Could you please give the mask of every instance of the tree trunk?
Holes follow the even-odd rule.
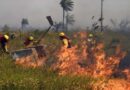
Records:
[[[65,12],[64,7],[63,9],[63,31],[64,29],[64,24]]]
[[[101,0],[101,33],[103,30],[103,0]]]
[[[68,12],[67,10],[66,21],[66,32],[68,32]]]

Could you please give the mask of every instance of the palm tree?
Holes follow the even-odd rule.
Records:
[[[64,24],[65,20],[65,12],[72,11],[73,9],[74,2],[71,0],[61,0],[60,4],[63,9],[63,28],[64,30],[64,25],[65,23]]]
[[[28,25],[29,25],[28,19],[24,18],[23,18],[21,22],[22,30]]]
[[[54,22],[54,25],[53,25],[56,32],[60,31],[58,30],[62,28],[63,24],[62,22]]]
[[[23,18],[21,21],[21,26],[22,30],[21,32],[21,29],[20,32],[20,37],[22,41],[22,32],[23,30],[24,32],[25,27],[28,25],[29,25],[28,19],[27,18]]]
[[[75,21],[74,19],[74,15],[69,15],[71,14],[67,13],[66,20],[66,31],[68,31],[68,25],[73,25]]]

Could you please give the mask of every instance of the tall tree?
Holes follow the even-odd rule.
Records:
[[[23,29],[28,25],[29,25],[28,19],[24,18],[23,18],[21,22],[22,29]]]
[[[53,25],[56,32],[60,31],[58,30],[62,28],[63,24],[62,22],[54,22],[54,25]]]
[[[2,31],[7,34],[8,32],[9,34],[10,28],[7,24],[3,26],[5,27],[1,28],[4,29]]]
[[[73,9],[74,2],[71,0],[61,0],[60,4],[63,9],[63,28],[64,30],[65,22],[65,12],[72,11]]]
[[[73,25],[75,21],[74,19],[74,15],[69,15],[71,14],[67,13],[66,20],[66,29],[68,32],[68,25]]]
[[[121,20],[121,23],[120,21],[119,26],[120,30],[124,30],[128,31],[129,29],[130,21],[128,20]]]
[[[110,22],[112,23],[114,31],[115,30],[124,30],[128,31],[130,27],[130,21],[126,19],[121,20],[119,23],[115,20],[111,19]]]
[[[103,19],[104,21],[103,14],[103,4],[104,0],[101,0],[101,18],[99,20],[101,23],[101,33],[103,30]]]

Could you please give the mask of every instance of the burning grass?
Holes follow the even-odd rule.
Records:
[[[112,79],[108,80],[98,81],[98,83],[93,84],[93,86],[92,90],[130,90],[130,83],[122,79]]]
[[[32,56],[26,56],[28,57],[18,58],[15,63],[16,65],[20,65],[24,67],[33,67],[34,68],[43,66],[46,59],[47,58],[42,57],[44,58],[39,58],[37,59],[33,57],[32,59]]]
[[[80,32],[82,33],[78,33],[80,40],[78,45],[76,45],[70,49],[67,49],[63,47],[58,51],[56,55],[58,59],[58,61],[56,65],[54,66],[57,67],[59,70],[59,74],[62,75],[72,74],[73,75],[91,75],[95,77],[104,77],[102,76],[109,77],[113,75],[113,73],[114,73],[118,71],[119,64],[124,57],[125,57],[126,53],[127,52],[123,52],[119,49],[121,48],[120,45],[117,45],[115,49],[115,54],[111,56],[107,56],[105,51],[104,50],[104,44],[102,42],[98,42],[95,47],[90,48],[87,44],[86,40],[86,36],[87,34]],[[90,51],[89,49],[91,49],[91,53]]]
[[[91,52],[88,51],[89,47],[86,42],[87,38],[87,33],[85,32],[79,32],[75,34],[71,37],[77,40],[75,45],[70,49],[67,49],[63,47],[59,48],[59,46],[55,47],[49,43],[49,41],[45,44],[49,45],[46,49],[48,50],[48,56],[44,58],[33,60],[32,56],[29,56],[25,58],[22,58],[22,60],[18,59],[15,63],[16,64],[20,64],[24,67],[35,67],[33,68],[24,68],[14,65],[15,64],[8,65],[5,64],[0,66],[2,68],[1,71],[2,72],[0,80],[3,84],[0,83],[0,87],[8,87],[6,88],[13,87],[11,88],[20,87],[22,88],[29,87],[28,89],[32,89],[32,85],[36,86],[35,89],[37,89],[41,88],[47,90],[76,90],[130,90],[130,82],[129,84],[130,76],[130,72],[129,68],[123,69],[119,69],[119,64],[123,58],[124,58],[127,53],[121,50],[122,47],[118,44],[114,50],[115,51],[113,55],[108,55],[104,49],[105,47],[104,42],[98,42],[95,47],[91,49]],[[54,57],[52,61],[56,61],[55,62],[51,63],[49,69],[47,68],[49,67],[45,67],[47,63],[53,57]],[[97,81],[87,76],[90,76],[94,78],[105,78],[102,80],[97,80]],[[8,66],[7,71],[11,71],[7,73],[4,68],[6,66]],[[56,42],[57,38],[53,38],[55,42],[59,44],[59,42]],[[2,63],[6,61],[8,60],[3,61],[3,59],[1,63]],[[36,67],[40,67],[41,68],[36,68]],[[17,77],[15,78],[17,79],[13,78],[12,77]],[[5,73],[6,72],[6,74],[2,74]],[[43,69],[44,66],[44,71]],[[4,77],[6,78],[1,78]],[[121,78],[123,79],[118,79]]]
[[[106,53],[104,50],[104,44],[101,42],[97,42],[96,46],[92,48],[91,49],[91,54],[89,51],[90,47],[86,45],[88,44],[87,43],[85,39],[86,37],[86,36],[82,34],[84,33],[80,33],[80,43],[78,47],[77,45],[70,49],[67,49],[63,47],[61,47],[60,52],[59,50],[56,56],[58,57],[58,61],[55,67],[57,67],[59,71],[59,75],[78,75],[83,76],[87,75],[92,76],[97,78],[98,77],[103,77],[107,79],[108,79],[107,82],[108,83],[102,82],[102,84],[97,86],[97,87],[93,88],[93,90],[129,90],[130,88],[130,83],[128,82],[130,78],[130,71],[129,69],[123,70],[119,69],[119,65],[121,61],[126,55],[128,53],[121,51],[121,47],[122,46],[118,45],[113,49],[115,49],[115,53],[113,55],[109,56],[108,57]],[[124,79],[125,80],[116,79],[118,80],[111,80],[112,77],[120,77]]]

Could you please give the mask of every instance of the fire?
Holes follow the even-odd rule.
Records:
[[[120,79],[112,79],[114,80],[109,80],[99,81],[99,82],[94,84],[93,87],[93,89],[91,90],[130,90],[130,83],[127,82],[127,81]]]
[[[24,67],[34,67],[32,68],[40,67],[44,65],[46,60],[46,57],[43,56],[40,52],[41,51],[39,51],[34,48],[32,48],[32,54],[21,58],[17,58],[15,64],[20,65]],[[43,50],[42,53],[44,53]],[[42,51],[42,48],[41,49]]]
[[[104,50],[104,46],[103,42],[99,42],[94,45],[94,46],[90,48],[87,41],[87,32],[78,32],[73,35],[73,38],[77,39],[78,41],[77,45],[73,46],[72,48],[68,49],[64,47],[62,47],[56,51],[54,55],[52,56],[57,58],[57,63],[54,64],[50,67],[53,67],[53,69],[58,69],[59,71],[59,75],[64,75],[68,74],[75,75],[90,75],[96,77],[111,77],[113,74],[118,73],[122,73],[128,76],[126,77],[128,78],[130,77],[129,74],[130,73],[129,69],[127,70],[119,70],[119,63],[121,62],[122,58],[124,58],[126,54],[126,52],[122,52],[120,48],[122,47],[119,45],[116,46],[115,50],[115,54],[111,56],[107,56],[106,52]],[[27,67],[39,67],[44,65],[46,60],[51,56],[39,58],[39,56],[34,48],[33,51],[32,55],[26,57],[20,58],[17,59],[15,63]]]
[[[76,55],[77,51],[76,50],[77,46],[74,47],[70,49],[67,49],[64,47],[63,46],[57,54],[57,56],[59,60],[56,65],[57,68],[58,66],[59,70],[60,68],[59,75],[64,75],[73,73],[74,75],[79,74],[85,71],[84,70],[84,69],[80,67],[81,66],[77,64],[79,60],[79,59]],[[75,72],[75,68],[77,71],[78,72]],[[59,54],[60,53],[62,54]]]
[[[42,58],[36,59],[31,56],[26,56],[28,57],[18,58],[15,63],[15,64],[20,65],[24,67],[33,67],[34,68],[43,66],[46,59],[47,58]]]
[[[91,75],[95,77],[107,76],[106,77],[113,75],[112,74],[117,72],[118,70],[119,63],[121,62],[122,58],[124,58],[126,54],[126,53],[121,51],[120,46],[120,45],[117,46],[115,50],[116,50],[114,55],[108,57],[105,52],[104,49],[104,44],[101,42],[96,44],[96,46],[91,49],[91,54],[89,51],[89,46],[87,44],[87,40],[86,42],[87,37],[87,33],[83,32],[78,32],[78,33],[74,35],[74,37],[78,36],[79,40],[79,41],[78,45],[75,46],[70,49],[67,49],[63,47],[61,47],[60,52],[59,50],[56,56],[58,57],[58,63],[56,65],[57,69],[58,68],[60,76],[61,75],[72,74],[81,75]]]
[[[130,70],[129,69],[125,69],[125,70],[121,72],[125,73],[126,77],[127,80],[130,81]]]
[[[58,51],[56,55],[58,59],[58,61],[54,67],[58,68],[59,72],[59,75],[89,75],[95,77],[104,77],[105,79],[105,81],[100,81],[94,84],[92,84],[93,86],[93,90],[130,90],[130,83],[128,82],[130,79],[130,69],[120,70],[119,68],[119,64],[124,57],[126,56],[126,52],[121,51],[121,46],[119,45],[116,46],[115,50],[115,54],[111,55],[112,56],[107,56],[106,52],[104,50],[104,45],[102,42],[98,43],[97,43],[95,47],[91,49],[91,54],[89,51],[89,47],[86,40],[87,38],[87,34],[82,32],[79,33],[74,35],[74,38],[79,37],[78,39],[79,43],[75,46],[70,49],[67,49],[63,47],[61,47],[60,51]],[[115,74],[118,76],[122,75],[120,74],[123,73],[126,77],[126,79],[123,75],[123,79],[114,79],[116,80],[110,79]]]
[[[71,48],[67,49],[66,47],[62,47],[56,51],[54,55],[57,59],[57,62],[52,65],[51,68],[54,70],[58,70],[59,75],[89,75],[95,77],[104,77],[108,79],[107,81],[107,83],[103,81],[100,83],[96,85],[94,83],[94,87],[93,90],[130,90],[130,83],[126,81],[130,81],[130,69],[120,70],[119,68],[119,64],[124,57],[126,56],[126,52],[121,51],[121,46],[119,45],[116,46],[115,50],[115,54],[114,54],[110,56],[107,55],[104,49],[104,45],[103,42],[98,42],[94,47],[90,48],[87,43],[87,33],[85,32],[79,32],[73,35],[73,37],[78,40],[78,41],[77,45],[76,45]],[[19,64],[23,66],[30,67],[39,67],[45,64],[45,59],[46,61],[49,57],[36,58],[39,56],[34,54],[32,55],[36,57],[34,58],[31,57],[33,56],[30,56],[22,58],[16,60],[16,64]],[[112,80],[108,78],[110,78],[114,76],[115,73],[118,77],[119,76],[122,74],[123,78],[127,80]],[[124,77],[125,76],[127,77]]]

